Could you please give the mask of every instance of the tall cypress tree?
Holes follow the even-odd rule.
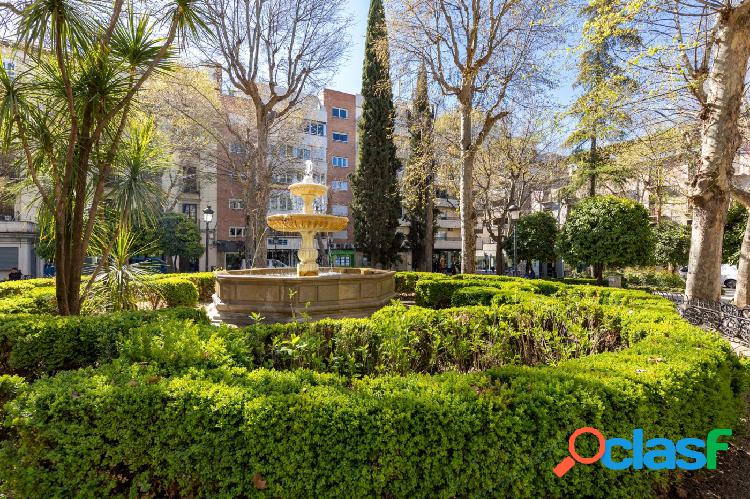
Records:
[[[433,228],[433,200],[434,160],[432,146],[433,117],[429,100],[426,69],[423,65],[419,70],[409,121],[410,143],[410,154],[402,180],[402,195],[407,218],[410,226],[408,240],[412,253],[412,265],[414,270],[432,271]]]
[[[397,232],[401,210],[401,202],[398,187],[397,173],[400,168],[400,163],[396,156],[396,147],[393,139],[394,127],[394,108],[391,81],[389,71],[389,53],[384,10],[382,0],[372,0],[369,12],[363,69],[362,88],[363,103],[362,116],[358,126],[358,162],[352,180],[353,197],[352,208],[356,244],[359,250],[369,257],[371,265],[388,267],[398,261],[402,237]]]

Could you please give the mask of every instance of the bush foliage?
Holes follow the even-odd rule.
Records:
[[[368,319],[326,320],[314,323],[258,324],[242,329],[211,326],[197,309],[171,309],[71,318],[13,315],[0,319],[1,367],[0,386],[0,494],[11,496],[186,496],[363,497],[581,497],[599,490],[616,497],[651,496],[655,482],[669,481],[675,474],[643,470],[618,472],[595,466],[575,466],[562,481],[550,470],[567,455],[567,436],[582,426],[595,426],[608,437],[628,437],[634,428],[643,428],[648,438],[703,437],[713,427],[735,427],[743,410],[749,374],[724,339],[683,322],[670,302],[646,292],[492,276],[441,277],[428,275],[403,278],[400,289],[414,288],[417,300],[434,308],[388,306]],[[587,441],[580,439],[580,454],[594,454]],[[466,305],[446,309],[452,302]]]

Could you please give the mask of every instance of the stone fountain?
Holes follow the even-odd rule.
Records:
[[[289,191],[303,200],[303,213],[270,215],[267,219],[268,225],[275,230],[285,232],[296,232],[301,234],[301,246],[298,254],[300,262],[296,270],[273,268],[255,268],[243,270],[218,272],[216,277],[216,293],[214,297],[214,318],[224,322],[240,325],[251,323],[253,314],[257,314],[272,322],[285,322],[307,318],[315,320],[320,318],[365,317],[387,304],[395,295],[394,272],[365,268],[331,267],[321,273],[317,262],[318,250],[315,246],[315,235],[321,232],[333,232],[345,230],[349,218],[315,213],[314,200],[327,194],[328,187],[314,182],[312,176],[312,163],[308,161],[303,181],[290,185]]]

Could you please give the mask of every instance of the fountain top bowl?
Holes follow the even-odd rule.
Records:
[[[312,182],[307,182],[307,177],[301,182],[289,185],[289,190],[292,194],[300,197],[313,196],[316,198],[324,195],[328,192],[328,187],[324,185]]]

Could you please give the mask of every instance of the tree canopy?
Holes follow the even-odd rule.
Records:
[[[517,255],[519,259],[529,261],[536,260],[542,262],[553,262],[556,258],[555,245],[558,234],[558,226],[557,221],[551,213],[543,211],[533,213],[520,217],[515,226],[517,244],[516,249]]]
[[[649,263],[653,257],[654,243],[653,231],[650,225],[649,214],[644,206],[631,200],[610,196],[598,196],[585,199],[575,206],[560,232],[557,246],[558,250],[565,260],[572,264],[584,263],[593,266],[598,280],[602,279],[603,271],[606,266],[618,266],[641,265]]]

